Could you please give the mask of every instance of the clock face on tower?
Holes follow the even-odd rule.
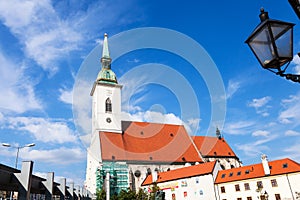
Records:
[[[107,123],[111,123],[112,119],[111,121],[111,118],[107,117],[109,118],[106,118]]]

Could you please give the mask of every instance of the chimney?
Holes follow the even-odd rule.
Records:
[[[158,178],[158,171],[154,170],[152,174],[152,183],[156,182]]]
[[[270,175],[270,168],[269,168],[267,156],[266,156],[264,153],[261,157],[263,167],[265,175]]]

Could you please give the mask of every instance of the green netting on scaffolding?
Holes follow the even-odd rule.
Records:
[[[122,190],[127,190],[129,186],[128,167],[126,163],[112,162],[103,162],[103,164],[101,168],[96,170],[96,183],[97,189],[105,189],[105,181],[107,172],[109,172],[110,176],[110,193],[113,194],[117,194]]]

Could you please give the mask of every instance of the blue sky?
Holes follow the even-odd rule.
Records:
[[[152,27],[165,28],[185,35],[200,44],[214,62],[221,78],[226,96],[212,96],[209,86],[205,80],[218,80],[215,76],[202,77],[187,60],[173,53],[158,49],[141,49],[126,53],[117,58],[112,57],[119,47],[126,45],[126,41],[110,47],[113,63],[113,69],[124,88],[122,96],[123,100],[123,116],[128,119],[172,123],[182,123],[199,135],[210,135],[215,133],[208,132],[209,126],[219,126],[223,135],[244,164],[260,162],[261,153],[267,154],[271,160],[287,157],[300,161],[300,125],[300,97],[299,84],[287,81],[262,69],[249,48],[244,42],[259,22],[259,10],[263,6],[271,18],[295,23],[294,32],[294,54],[300,50],[299,30],[300,22],[287,1],[272,0],[228,1],[213,2],[209,1],[186,1],[182,2],[168,1],[95,1],[72,0],[68,1],[0,1],[0,125],[1,143],[9,143],[15,146],[19,146],[34,142],[37,146],[30,148],[25,148],[20,151],[20,160],[34,160],[34,173],[42,175],[53,170],[56,177],[67,177],[69,181],[73,180],[77,184],[82,184],[85,178],[86,146],[82,138],[90,129],[90,82],[96,78],[100,63],[94,65],[89,75],[92,79],[74,86],[82,75],[82,70],[85,66],[85,61],[93,50],[99,55],[104,33],[108,33],[111,38],[125,31],[143,27]],[[224,124],[211,120],[215,97],[226,102],[226,114]],[[0,152],[1,163],[11,166],[15,165],[16,149],[1,147]],[[185,91],[183,87],[187,82],[197,100],[196,105],[191,102],[192,108],[186,109],[185,96]],[[300,73],[300,60],[296,56],[289,67],[289,72]],[[142,72],[149,84],[144,84],[142,77],[136,77]],[[73,95],[73,87],[80,91],[82,96]],[[80,116],[73,117],[73,108],[80,111]],[[199,110],[198,116],[188,114],[189,109],[193,112]],[[178,81],[175,75],[181,74],[183,82]],[[160,67],[164,69],[161,73],[152,73]],[[175,82],[161,82],[169,78],[174,78]],[[184,45],[179,41],[174,41],[175,46]],[[71,105],[74,101],[78,102],[77,107]],[[141,68],[140,72],[130,71]]]

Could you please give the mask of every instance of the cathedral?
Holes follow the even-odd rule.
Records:
[[[118,193],[123,189],[130,189],[134,191],[138,191],[147,175],[166,171],[196,164],[215,161],[219,162],[221,167],[224,169],[236,168],[241,166],[239,159],[217,129],[216,132],[216,137],[200,136],[190,136],[183,125],[130,121],[121,119],[121,96],[122,86],[118,83],[117,78],[111,67],[112,60],[109,53],[108,42],[108,37],[106,33],[104,37],[101,61],[102,66],[91,90],[92,102],[92,134],[90,146],[87,152],[87,163],[85,187],[92,194],[96,194],[97,190],[105,189],[109,185],[110,194]]]

